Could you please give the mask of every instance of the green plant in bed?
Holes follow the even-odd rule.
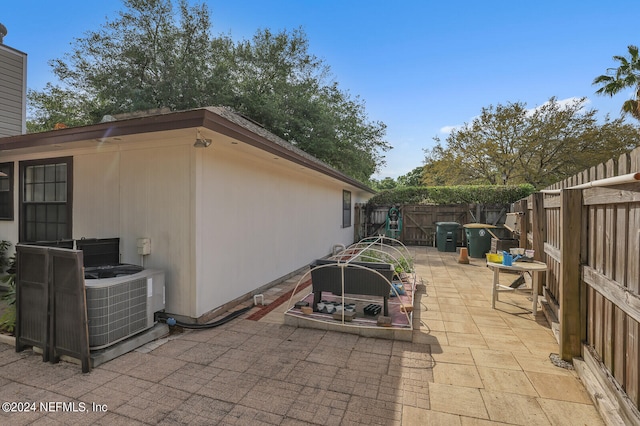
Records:
[[[393,265],[396,275],[400,276],[403,273],[409,273],[413,272],[413,264],[412,260],[399,255],[397,257],[385,252],[377,250],[368,249],[360,253],[357,260],[367,262],[389,263]]]

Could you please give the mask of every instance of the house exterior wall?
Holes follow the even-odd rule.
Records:
[[[194,311],[190,258],[190,247],[192,243],[190,224],[193,213],[191,206],[191,145],[174,144],[134,144],[111,151],[96,153],[77,153],[74,157],[74,193],[73,238],[78,239],[84,237],[107,238],[120,237],[121,263],[131,263],[164,270],[166,289],[166,307],[168,311],[183,314]],[[137,238],[149,238],[151,242],[151,254],[142,258],[137,252]]]
[[[197,268],[196,272],[197,310],[194,316],[200,316],[213,309],[252,291],[330,253],[335,244],[353,244],[353,226],[342,228],[342,201],[344,188],[352,193],[352,225],[353,221],[353,203],[365,201],[364,195],[345,184],[312,176],[296,168],[283,167],[284,160],[267,157],[260,158],[234,153],[234,146],[216,144],[215,139],[213,149],[203,150],[196,182],[196,192],[199,205],[196,211],[196,246]]]
[[[22,134],[26,132],[26,71],[27,55],[23,53],[8,47],[0,43],[0,137]]]
[[[191,207],[190,153],[194,149],[189,145],[177,145],[158,148],[123,151],[121,161],[121,185],[120,232],[123,260],[140,264],[140,257],[137,253],[137,239],[143,237],[151,239],[151,254],[145,257],[144,266],[148,268],[157,268],[165,271],[166,295],[166,311],[184,315],[193,310],[192,278],[190,260],[190,247],[192,243],[192,234],[190,234],[190,223],[193,213]]]
[[[114,146],[105,148],[62,150],[52,153],[3,157],[2,161],[13,161],[15,166],[14,221],[0,221],[0,239],[7,239],[15,245],[19,237],[19,223],[18,166],[20,161],[73,156],[73,198],[72,239],[120,237],[121,263],[143,264],[147,268],[157,268],[165,271],[167,310],[188,315],[195,311],[194,293],[191,289],[192,283],[191,247],[193,240],[190,226],[194,211],[191,206],[192,184],[191,174],[192,146],[174,141],[169,143],[165,142],[159,145],[151,143]],[[142,259],[137,253],[137,238],[151,238],[151,254]]]
[[[88,141],[75,148],[53,147],[44,152],[3,155],[2,161],[13,161],[15,170],[14,221],[0,221],[0,239],[8,239],[15,244],[18,240],[19,210],[19,161],[59,157],[73,157],[73,198],[72,239],[120,237],[121,261],[164,270],[166,274],[166,311],[180,316],[197,318],[292,272],[317,258],[328,255],[335,244],[350,245],[353,241],[353,206],[371,195],[353,186],[283,159],[274,160],[272,155],[243,143],[232,144],[228,137],[212,133],[213,143],[210,148],[194,148],[192,132],[146,134],[137,139],[104,144]],[[343,189],[351,192],[351,226],[342,228]],[[137,253],[137,238],[151,239],[151,254],[142,258]]]

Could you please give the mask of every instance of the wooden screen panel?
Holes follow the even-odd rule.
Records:
[[[90,364],[88,327],[83,269],[83,252],[78,250],[56,249],[51,248],[49,252],[50,258],[51,302],[51,326],[50,330],[51,342],[51,353],[50,358],[52,362],[58,362],[60,355],[66,355],[80,359],[83,373],[90,371]]]
[[[16,245],[16,254],[16,351],[21,352],[27,346],[34,346],[43,349],[43,361],[48,361],[48,307],[49,293],[48,278],[49,260],[46,248]]]
[[[38,246],[28,246],[18,244],[17,249],[16,302],[17,306],[16,337],[16,351],[22,351],[27,346],[41,347],[43,351],[43,361],[57,362],[62,354],[80,359],[83,373],[90,371],[90,361],[85,289],[84,284],[82,251]]]

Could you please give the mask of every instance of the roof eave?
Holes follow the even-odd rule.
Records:
[[[259,127],[238,115],[227,111],[224,115],[229,115],[233,120],[223,116],[219,111],[224,111],[219,108],[202,108],[180,112],[176,112],[102,123],[91,125],[7,137],[0,139],[0,152],[27,148],[44,147],[88,140],[96,140],[138,134],[191,128],[202,127],[238,140],[282,158],[316,171],[370,193],[374,195],[375,191],[358,181],[334,169],[264,130],[260,133],[268,134],[270,138],[257,133],[253,127]]]

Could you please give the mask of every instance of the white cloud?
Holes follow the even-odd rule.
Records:
[[[572,97],[564,99],[555,101],[559,106],[561,110],[566,108],[580,101],[583,98],[575,97]],[[535,111],[551,103],[548,101],[543,104],[534,108],[528,109],[527,112],[528,115],[532,115]],[[588,98],[583,101],[582,108],[583,109],[592,102]]]
[[[440,133],[447,134],[449,134],[455,130],[456,130],[462,127],[462,125],[456,125],[454,126],[445,126],[441,128],[440,129]]]

